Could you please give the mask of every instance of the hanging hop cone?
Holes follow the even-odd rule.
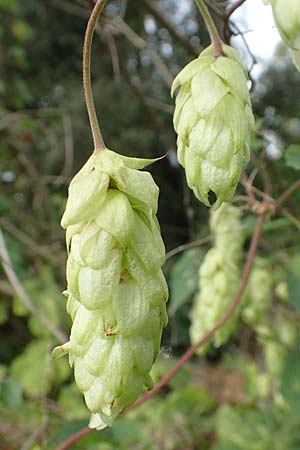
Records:
[[[55,358],[68,352],[70,364],[74,366],[75,380],[79,389],[84,395],[87,406],[91,412],[90,428],[100,429],[112,425],[115,418],[124,408],[133,403],[142,392],[153,385],[149,372],[159,350],[162,331],[167,322],[165,303],[169,294],[161,268],[165,258],[165,251],[156,217],[158,197],[158,189],[150,174],[139,170],[154,161],[123,157],[107,149],[93,154],[76,176],[71,181],[66,209],[62,219],[62,225],[66,230],[67,246],[70,250],[67,263],[67,310],[73,320],[70,341],[54,350]]]
[[[280,381],[286,357],[289,352],[299,347],[299,341],[298,343],[300,329],[297,325],[283,315],[279,312],[273,325],[273,327],[265,328],[264,333],[258,334],[258,339],[262,345],[265,365],[266,370],[270,377],[276,381]]]
[[[240,219],[240,211],[236,208],[224,203],[220,209],[211,213],[210,227],[214,234],[215,246],[208,251],[200,268],[199,273],[199,292],[195,299],[191,318],[190,337],[193,344],[197,342],[208,332],[212,329],[229,308],[238,290],[240,282],[240,264],[242,256],[244,240],[245,239]],[[214,335],[213,340],[215,347],[219,347],[227,341],[232,333],[235,331],[240,310],[238,307],[230,318]],[[199,347],[198,354],[205,354],[209,348],[209,345]]]
[[[242,317],[243,321],[255,329],[261,321],[263,321],[270,306],[272,299],[272,286],[273,282],[272,275],[272,270],[268,261],[266,258],[256,256],[253,263],[246,289],[243,301],[243,306]]]
[[[174,116],[174,127],[178,135],[178,161],[185,168],[188,186],[194,191],[197,198],[206,205],[210,207],[209,193],[213,192],[216,197],[215,209],[219,207],[221,203],[230,201],[234,193],[242,172],[249,160],[250,133],[254,125],[254,120],[247,85],[247,77],[243,64],[235,50],[223,43],[223,50],[224,56],[216,58],[213,54],[213,49],[211,45],[202,52],[198,58],[190,63],[178,74],[173,83],[172,90],[172,96],[176,88],[180,87],[176,100],[176,104]]]
[[[265,0],[266,5],[271,3],[275,22],[279,32],[284,42],[290,47],[292,54],[293,61],[299,72],[300,70],[300,7],[299,0]]]
[[[226,262],[226,265],[231,266],[229,265],[235,266],[239,265],[242,258],[244,241],[245,241],[245,236],[244,229],[241,222],[241,211],[237,208],[229,204],[223,204],[222,207],[217,210],[210,213],[210,228],[214,237],[214,246],[222,255]]]

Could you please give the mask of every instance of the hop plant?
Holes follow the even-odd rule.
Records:
[[[196,343],[208,332],[212,329],[229,308],[232,301],[238,290],[240,279],[240,271],[239,264],[241,259],[244,240],[244,235],[240,220],[240,213],[238,209],[230,205],[224,204],[219,210],[211,213],[210,225],[214,235],[215,246],[208,251],[200,268],[199,273],[199,292],[195,299],[191,320],[190,335],[192,343]],[[214,335],[214,345],[218,347],[226,342],[235,329],[240,310],[237,308],[228,321]],[[204,353],[210,348],[206,345],[199,348],[198,354]]]
[[[299,0],[265,0],[265,4],[271,4],[276,25],[281,36],[284,42],[290,47],[292,54],[293,61],[299,72],[300,70],[300,9]]]
[[[264,320],[267,311],[272,301],[272,271],[269,262],[264,258],[256,256],[253,265],[248,281],[243,303],[244,307],[242,313],[242,317],[245,322],[255,328],[260,321]]]
[[[194,191],[197,198],[206,205],[210,207],[209,193],[213,192],[216,197],[215,208],[219,207],[221,203],[230,201],[235,191],[242,172],[249,160],[250,133],[254,125],[254,121],[247,84],[247,74],[237,52],[229,46],[223,44],[222,48],[224,56],[214,57],[212,45],[205,49],[198,58],[191,62],[178,74],[173,83],[171,95],[180,86],[176,101],[174,117],[174,127],[178,135],[178,161],[185,168],[188,186]]]
[[[115,418],[124,408],[134,402],[143,390],[151,388],[153,384],[149,373],[159,349],[162,331],[167,322],[165,303],[168,296],[167,287],[161,268],[165,258],[165,251],[156,217],[158,196],[158,189],[149,173],[138,171],[153,161],[121,156],[107,149],[93,154],[83,167],[71,181],[66,209],[62,219],[62,225],[66,230],[66,238],[69,251],[67,266],[67,310],[73,321],[69,342],[55,349],[54,357],[68,353],[70,364],[74,366],[75,380],[79,389],[84,395],[87,406],[91,412],[90,427],[100,429],[112,425]]]

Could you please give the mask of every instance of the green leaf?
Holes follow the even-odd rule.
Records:
[[[74,420],[74,421],[63,423],[65,424],[60,424],[59,428],[54,430],[52,434],[51,433],[50,438],[47,444],[47,449],[49,450],[53,450],[67,439],[72,436],[77,432],[88,425],[88,421],[86,420]],[[81,448],[83,448],[82,445],[82,439],[80,442]]]
[[[83,398],[74,382],[72,384],[64,386],[61,390],[58,401],[59,405],[63,407],[65,417],[72,420],[80,419],[84,419],[88,420],[89,416],[89,412],[85,405]]]
[[[219,409],[217,414],[216,421],[218,441],[222,448],[227,449],[226,445],[230,443],[230,450],[267,450],[271,449],[272,436],[267,427],[267,418],[262,414],[253,410],[248,410],[244,412],[240,410],[232,408],[228,406],[224,406]]]
[[[286,165],[295,169],[296,170],[300,170],[300,145],[292,145],[290,146],[289,146],[285,153],[285,157]]]
[[[0,306],[0,325],[4,324],[7,320],[9,316],[8,304],[6,303],[4,299],[1,299]]]
[[[295,275],[291,274],[292,275],[289,275],[287,279],[288,289],[288,301],[291,306],[297,311],[299,311],[300,309],[300,276]]]
[[[14,359],[11,365],[10,370],[11,376],[18,381],[27,395],[32,396],[47,394],[53,385],[56,385],[64,381],[69,376],[69,370],[67,360],[63,359],[52,361],[50,355],[52,345],[51,341],[37,340],[32,340],[22,353]]]
[[[178,309],[195,293],[197,289],[199,276],[198,275],[199,266],[204,256],[203,252],[198,249],[192,249],[184,252],[173,266],[170,277],[170,302],[169,313],[171,316],[175,314]]]
[[[169,394],[162,404],[162,411],[165,416],[169,415],[168,421],[169,419],[171,421],[180,415],[184,417],[189,417],[189,415],[193,416],[197,422],[198,421],[198,417],[203,414],[211,411],[215,406],[215,401],[206,390],[191,384],[176,389]]]
[[[282,377],[281,382],[280,390],[283,397],[290,409],[294,414],[298,414],[300,401],[300,351],[298,350],[296,351],[292,351],[288,353],[286,359]]]
[[[11,409],[15,409],[19,408],[22,404],[23,399],[22,396],[22,389],[20,385],[17,381],[10,377],[9,376],[0,386],[0,404],[7,408]]]

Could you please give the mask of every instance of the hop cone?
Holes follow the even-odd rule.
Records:
[[[241,259],[244,240],[244,235],[240,221],[240,213],[237,208],[224,204],[221,209],[212,213],[210,222],[212,230],[214,233],[215,246],[208,251],[200,268],[199,275],[199,292],[195,300],[192,316],[192,321],[190,329],[190,335],[192,343],[199,341],[206,333],[212,329],[229,308],[238,290],[240,282],[240,273],[239,264]],[[230,318],[214,335],[214,345],[218,347],[226,342],[235,329],[239,312],[237,308]],[[199,354],[207,352],[208,346],[201,346],[198,352]]]
[[[231,265],[236,266],[240,264],[243,252],[243,246],[245,238],[244,234],[244,230],[241,223],[241,211],[237,208],[229,204],[223,204],[222,207],[215,211],[211,212],[210,217],[210,227],[214,237],[214,246],[219,250],[226,262],[226,265],[230,266]]]
[[[245,322],[255,328],[259,322],[263,320],[272,300],[272,271],[268,261],[264,258],[257,256],[254,260],[253,266],[249,278],[244,298],[244,308],[242,312],[242,317]]]
[[[285,43],[290,47],[292,54],[293,61],[299,72],[300,70],[300,7],[299,0],[265,0],[265,3],[270,3],[272,6],[273,13],[276,25],[281,36]]]
[[[158,196],[158,189],[149,173],[138,171],[153,161],[124,157],[106,149],[92,155],[70,184],[68,201],[61,225],[66,229],[67,246],[70,250],[67,263],[67,309],[73,322],[69,343],[54,349],[54,357],[69,353],[70,364],[74,366],[75,380],[79,389],[84,395],[87,406],[91,412],[90,427],[100,429],[112,424],[116,416],[127,406],[134,402],[143,390],[153,387],[149,372],[159,350],[162,329],[167,323],[165,303],[168,296],[167,286],[161,269],[165,256],[165,251],[156,217]]]
[[[296,347],[299,347],[299,343],[297,343],[297,339],[299,339],[299,327],[286,318],[278,315],[274,328],[269,330],[269,336],[266,332],[264,336],[258,337],[262,344],[265,364],[266,369],[272,378],[279,380],[282,372],[287,354]]]
[[[254,122],[247,85],[247,77],[242,62],[234,49],[224,44],[223,48],[224,56],[217,58],[213,56],[213,50],[211,46],[204,50],[197,59],[188,64],[175,78],[172,88],[172,95],[176,88],[181,86],[176,99],[176,105],[174,117],[174,127],[178,135],[178,161],[186,170],[187,183],[201,202],[210,207],[209,193],[213,191],[216,196],[215,209],[223,203],[231,200],[242,172],[249,160],[250,132],[253,127]]]

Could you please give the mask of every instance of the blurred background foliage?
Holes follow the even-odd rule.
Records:
[[[65,288],[64,268],[66,256],[63,231],[59,223],[65,204],[69,180],[91,153],[92,144],[81,84],[81,62],[83,35],[94,0],[0,0],[0,224],[12,267],[20,281],[23,291],[18,293],[8,281],[1,267],[0,276],[0,450],[50,450],[87,424],[88,414],[83,401],[73,382],[73,377],[66,360],[51,361],[50,354],[59,337],[68,333],[70,323],[61,291]],[[116,449],[217,450],[300,450],[300,380],[299,331],[300,294],[299,191],[290,198],[278,215],[266,221],[258,254],[268,259],[272,269],[272,297],[264,321],[264,339],[251,327],[240,321],[233,339],[220,349],[210,351],[206,357],[195,357],[157,396],[119,420],[112,429],[90,434],[74,445],[73,449],[106,450]],[[165,270],[170,286],[169,319],[160,356],[153,370],[153,378],[158,381],[173,365],[175,360],[189,345],[189,328],[191,305],[198,286],[198,270],[206,250],[210,247],[209,237],[201,247],[196,244],[208,235],[208,210],[196,201],[186,186],[184,174],[176,160],[176,138],[172,126],[173,103],[168,92],[172,77],[208,43],[208,36],[193,1],[159,0],[120,1],[110,0],[105,10],[94,40],[92,74],[95,96],[105,141],[111,149],[130,156],[153,157],[168,155],[150,169],[160,188],[159,219],[168,254]],[[257,132],[253,139],[253,156],[246,173],[254,179],[255,193],[260,198],[262,191],[276,198],[300,177],[300,77],[290,62],[286,48],[279,46],[273,60],[252,86],[254,108],[257,120]],[[255,218],[248,210],[243,219],[249,240],[253,231]],[[225,3],[216,0],[209,2],[219,14]],[[41,314],[58,332],[55,337],[41,318]],[[30,308],[24,304],[24,291],[30,301]],[[244,194],[245,187],[240,185],[237,194]],[[220,15],[215,13],[215,20],[221,25]]]

